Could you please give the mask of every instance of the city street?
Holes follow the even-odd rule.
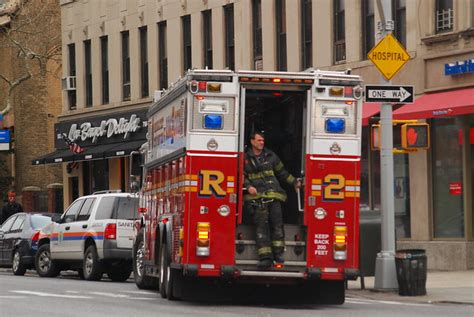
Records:
[[[161,298],[157,292],[138,290],[131,279],[124,283],[116,283],[105,280],[98,282],[81,281],[74,273],[64,275],[58,278],[41,278],[32,272],[27,273],[24,277],[14,276],[6,270],[1,270],[0,275],[0,316],[157,316],[289,316],[293,315],[304,316],[371,316],[420,316],[424,315],[439,316],[472,316],[472,305],[436,304],[406,303],[391,301],[346,298],[346,303],[341,306],[295,305],[283,304],[277,305],[254,304],[249,305],[232,302],[222,303],[200,303],[176,301],[169,301]]]

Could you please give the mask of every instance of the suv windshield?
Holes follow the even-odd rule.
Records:
[[[138,219],[138,198],[130,196],[126,197],[110,197],[103,197],[100,202],[98,208],[96,218],[97,220],[102,219]]]

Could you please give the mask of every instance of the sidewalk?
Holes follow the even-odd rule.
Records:
[[[426,287],[427,295],[423,296],[399,296],[398,290],[390,291],[378,291],[374,290],[374,277],[365,277],[365,290],[361,289],[360,279],[353,281],[349,281],[346,296],[349,298],[359,298],[390,301],[405,302],[430,303],[457,303],[474,305],[474,270],[466,271],[428,271]]]

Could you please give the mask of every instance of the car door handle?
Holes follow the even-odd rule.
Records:
[[[64,228],[66,229],[64,230],[69,230],[70,228],[70,226],[68,226]]]
[[[82,225],[82,229],[83,227],[84,229],[88,227],[87,226],[89,225],[86,224]]]

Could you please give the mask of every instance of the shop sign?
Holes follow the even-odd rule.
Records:
[[[64,142],[62,138],[63,133],[67,135],[70,140],[79,144],[84,147],[101,144],[107,144],[144,139],[147,131],[148,122],[146,119],[146,110],[136,111],[107,116],[93,117],[73,122],[69,121],[61,122],[55,125],[56,135],[56,148],[60,149],[65,148]]]
[[[462,195],[462,183],[460,182],[450,182],[449,185],[449,190],[451,195],[457,196]]]

